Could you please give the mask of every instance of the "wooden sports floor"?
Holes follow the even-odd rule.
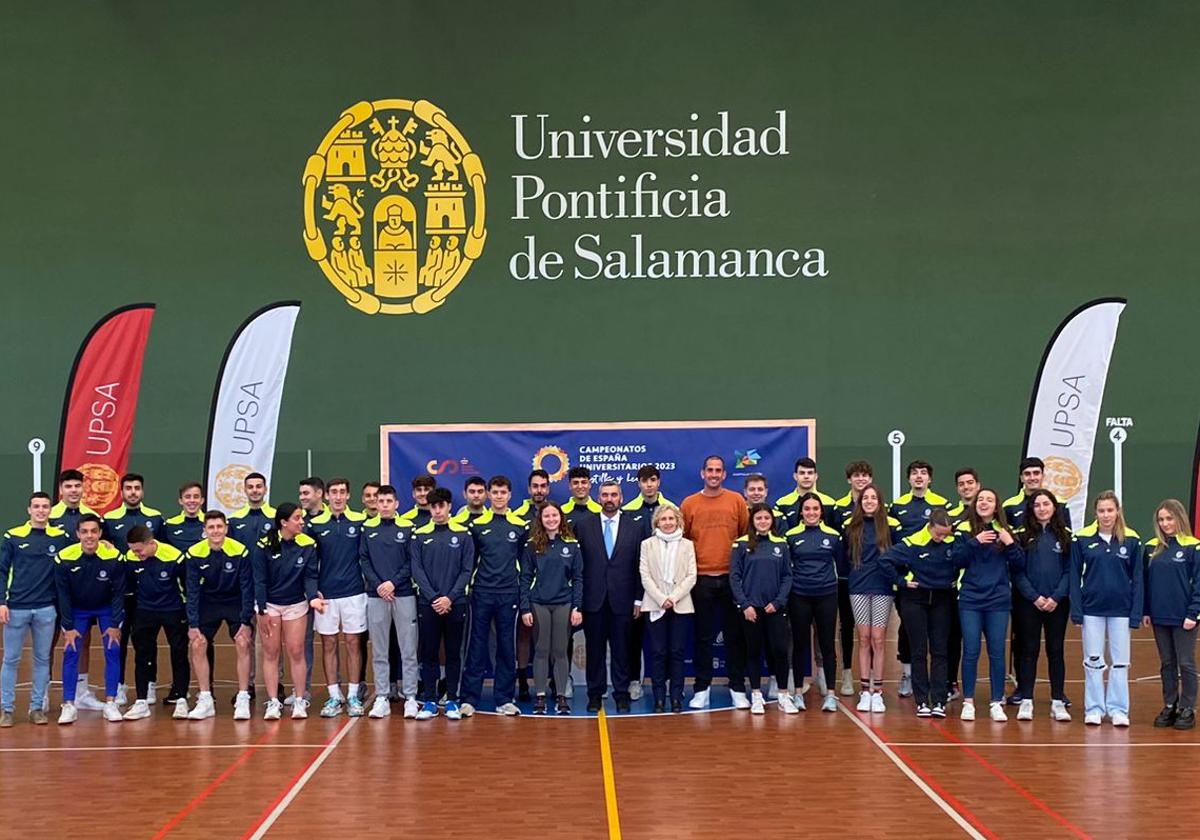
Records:
[[[1161,704],[1156,650],[1148,633],[1134,633],[1131,729],[1084,728],[1081,652],[1075,628],[1068,642],[1068,684],[1075,720],[1066,725],[1049,720],[1048,685],[1038,681],[1036,721],[997,724],[985,719],[965,724],[956,717],[920,721],[889,684],[886,715],[858,714],[847,697],[835,715],[815,709],[785,717],[771,703],[763,717],[729,709],[671,715],[586,716],[501,718],[483,714],[461,721],[403,721],[398,708],[390,719],[320,719],[316,713],[324,692],[315,688],[312,718],[273,723],[232,721],[228,681],[217,684],[218,718],[198,722],[172,720],[161,704],[151,720],[110,724],[88,711],[71,727],[28,725],[27,665],[23,668],[14,728],[0,731],[0,818],[4,836],[137,838],[384,837],[521,838],[547,834],[577,838],[727,838],[735,835],[888,838],[1157,838],[1196,837],[1200,805],[1200,731],[1155,730],[1150,724]],[[229,675],[233,649],[218,649],[218,674]],[[60,693],[54,685],[51,720],[56,720]]]

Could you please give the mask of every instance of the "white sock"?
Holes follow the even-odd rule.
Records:
[[[351,698],[357,698],[359,695],[360,687],[360,683],[348,683],[348,696]]]
[[[911,677],[911,664],[902,664],[902,671],[903,675],[907,677]]]
[[[76,694],[79,696],[89,693],[88,675],[84,673],[78,674]]]
[[[238,692],[237,699],[249,699],[249,692],[244,690]]]
[[[327,687],[330,698],[339,701],[343,700],[339,684],[332,684]]]
[[[212,696],[211,691],[200,691],[198,695],[198,700],[211,700]]]

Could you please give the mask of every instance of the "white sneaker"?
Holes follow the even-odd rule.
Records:
[[[761,691],[754,691],[752,694],[752,698],[748,705],[750,710],[751,714],[761,715],[765,713],[764,700]]]
[[[842,679],[839,693],[843,696],[853,696],[855,692],[853,682],[853,678],[851,669],[843,669],[842,674]]]
[[[786,714],[795,714],[799,712],[790,694],[789,696],[786,692],[778,696],[778,702],[779,710]]]
[[[106,721],[115,723],[123,721],[123,716],[120,709],[115,702],[106,702],[103,707],[102,714]]]
[[[733,708],[743,710],[751,708],[751,702],[747,697],[746,692],[732,691],[730,692]]]
[[[378,695],[375,699],[367,716],[374,719],[380,719],[390,715],[391,711],[390,703],[385,695]]]
[[[497,712],[505,716],[520,716],[521,712],[520,708],[515,703],[510,702],[505,704],[504,704],[497,709]]]
[[[1111,721],[1113,726],[1118,727],[1130,727],[1130,718],[1126,713],[1117,711],[1111,714]]]
[[[798,711],[806,711],[806,702],[803,694],[797,693],[792,696],[793,704]],[[787,696],[786,691],[783,696]]]
[[[776,677],[771,677],[768,681],[767,690],[765,694],[765,700],[775,700],[779,698],[778,683]]]
[[[461,718],[469,718],[474,716],[476,710],[472,703],[459,703],[459,711]]]
[[[836,712],[838,705],[835,695],[831,692],[828,692],[825,696],[821,709],[824,712]]]
[[[1007,722],[1008,718],[1004,708],[1004,701],[990,702],[990,717],[993,722]]]
[[[236,721],[245,721],[251,718],[250,698],[248,692],[239,692],[235,699],[233,718]]]
[[[292,712],[291,716],[293,720],[302,719],[308,718],[308,711],[309,701],[301,697],[296,697],[292,707]]]
[[[277,698],[267,700],[263,718],[265,720],[272,721],[276,721],[280,720],[282,715],[283,705]]]
[[[150,717],[151,713],[149,705],[146,700],[136,700],[129,710],[124,713],[124,720],[131,721]]]
[[[420,708],[418,702],[412,698],[407,698],[404,703],[404,708],[403,715],[404,719],[416,719]]]
[[[913,693],[912,680],[911,673],[902,673],[902,675],[899,683],[898,694],[901,697],[910,697]]]
[[[1017,716],[1018,721],[1032,721],[1034,717],[1034,705],[1032,699],[1026,698],[1021,701]]]
[[[810,690],[812,686],[812,678],[806,678],[802,680],[802,684],[799,690],[799,693],[804,694]]]
[[[1086,712],[1084,720],[1085,725],[1097,726],[1101,725],[1103,718],[1102,712]]]
[[[814,681],[817,691],[820,696],[825,696],[828,692],[828,687],[825,678],[824,672],[822,667],[818,666]]]
[[[195,707],[186,715],[188,720],[201,720],[213,717],[215,716],[215,707],[211,693],[207,694],[201,694],[198,698]],[[186,709],[186,701],[180,701],[184,703]]]
[[[881,692],[877,691],[871,695],[871,707],[870,711],[873,713],[884,713],[886,710]]]
[[[689,702],[689,708],[694,709],[703,709],[708,707],[710,702],[710,689],[703,690],[694,692],[693,696]]]
[[[1053,700],[1051,707],[1051,717],[1058,722],[1069,722],[1073,719],[1062,700]]]
[[[341,698],[330,697],[324,703],[320,711],[321,718],[332,718],[341,715],[343,711],[343,702]]]
[[[872,703],[871,696],[871,692],[867,691],[862,691],[856,708],[860,712],[870,712]]]
[[[128,688],[126,684],[119,684],[117,693],[115,697],[115,703],[119,706],[125,706],[128,702]]]
[[[173,719],[189,719],[189,708],[186,698],[181,698],[174,702],[174,711],[172,715]]]
[[[75,704],[65,701],[62,705],[60,715],[57,721],[59,725],[68,725],[76,722],[78,715]]]
[[[973,701],[966,700],[963,703],[960,715],[961,720],[966,721],[973,721],[976,719],[975,710],[975,705]]]
[[[641,699],[643,695],[643,686],[641,681],[631,681],[629,685],[629,693],[631,701],[636,701]]]
[[[88,711],[102,711],[104,707],[104,702],[99,700],[91,691],[88,691],[77,695],[74,705],[77,709]]]
[[[156,682],[149,682],[148,685],[146,700],[149,705],[154,705],[156,702]]]
[[[293,706],[295,699],[295,695],[291,694],[284,698],[283,703],[284,706],[289,707]]]

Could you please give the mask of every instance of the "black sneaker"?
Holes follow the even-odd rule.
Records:
[[[653,711],[655,713],[663,713],[666,711],[666,707],[664,701],[660,700],[654,700]]]
[[[922,718],[927,718],[932,716],[932,710],[927,704],[923,703],[918,705],[916,712],[917,717]]]
[[[557,706],[556,710],[558,715],[570,715],[572,711],[570,700],[564,695],[558,695],[557,700]]]
[[[532,713],[535,715],[545,715],[547,712],[547,707],[545,695],[538,695],[533,705]]]
[[[1186,708],[1179,711],[1176,721],[1174,723],[1174,729],[1179,730],[1190,730],[1194,728],[1196,724],[1194,710]]]
[[[1178,715],[1174,706],[1166,706],[1162,710],[1154,720],[1153,725],[1157,728],[1169,728],[1176,725]]]
[[[939,703],[933,706],[931,710],[931,716],[937,718],[946,718],[946,713],[945,706]]]
[[[1018,706],[1020,705],[1024,698],[1020,693],[1015,691],[1007,697],[1005,701],[1007,705]]]
[[[682,699],[671,699],[671,713],[681,713],[683,710],[683,703]]]

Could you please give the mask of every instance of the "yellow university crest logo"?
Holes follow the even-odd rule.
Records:
[[[388,99],[359,103],[343,112],[307,161],[304,171],[304,238],[308,253],[328,280],[352,307],[368,314],[423,314],[439,307],[461,282],[485,246],[485,176],[481,161],[442,109],[425,100]]]

